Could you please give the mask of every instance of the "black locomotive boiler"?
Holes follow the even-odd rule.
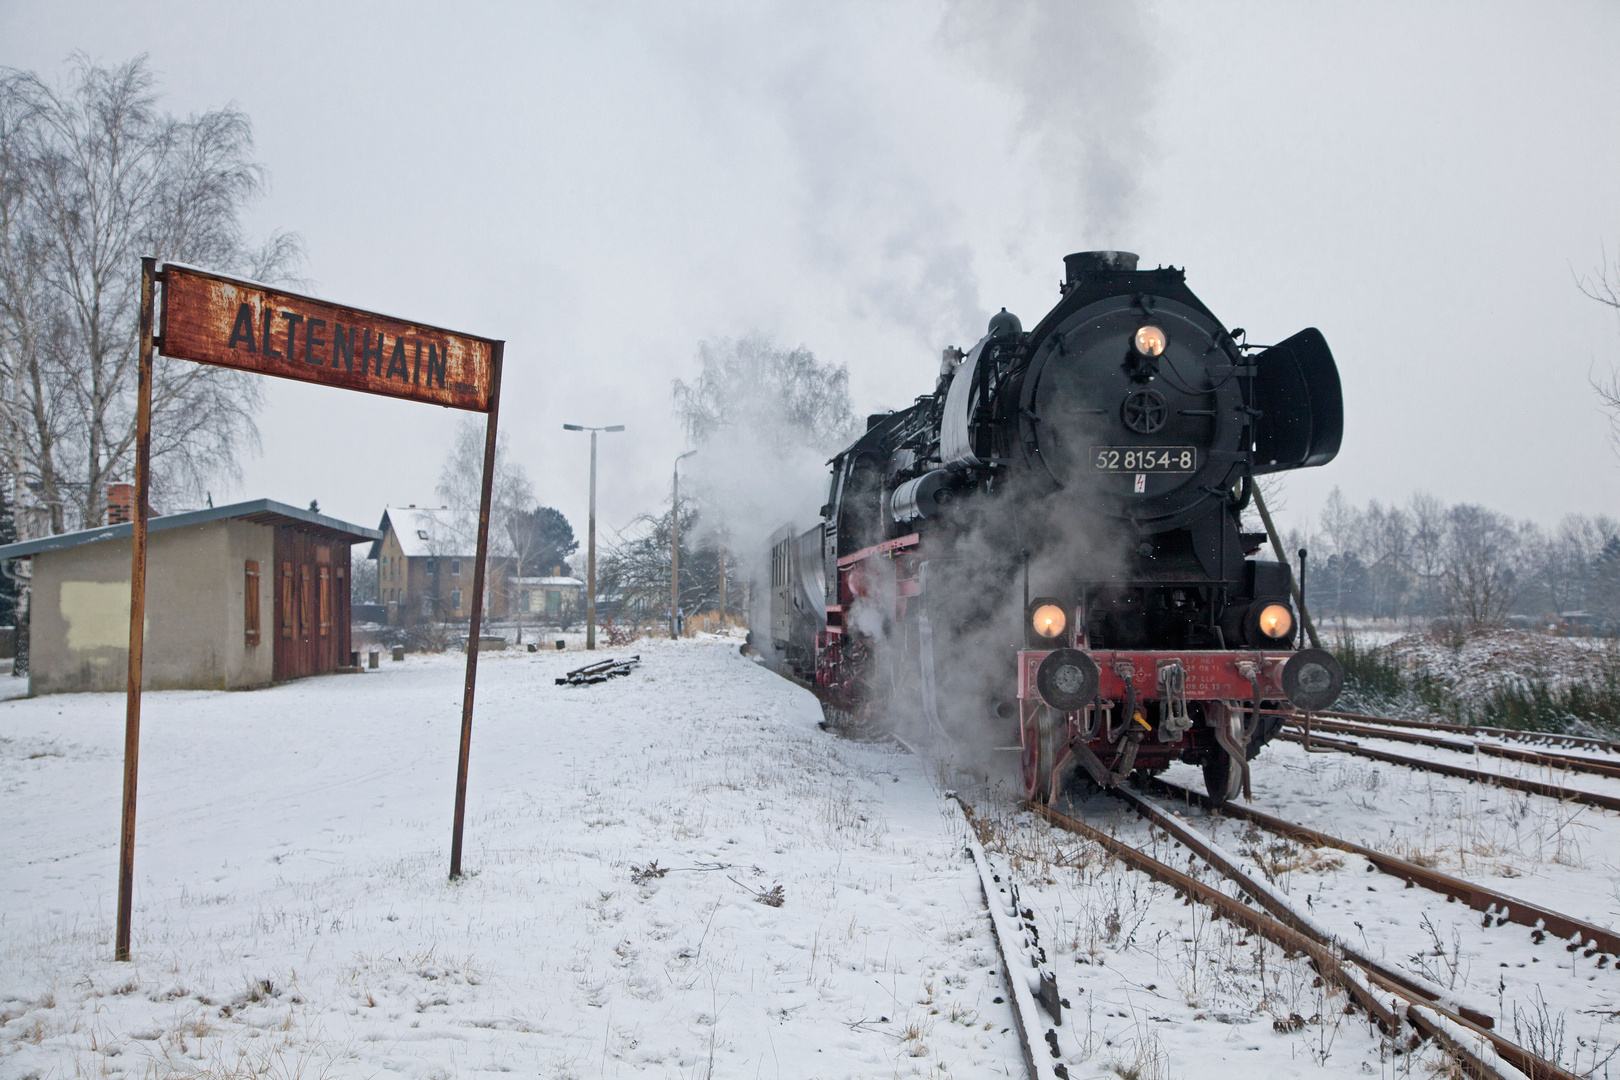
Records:
[[[814,685],[829,707],[960,735],[1017,720],[1026,797],[1053,800],[1073,785],[1115,786],[1134,771],[1158,772],[1177,759],[1201,765],[1211,797],[1223,802],[1241,789],[1250,759],[1281,725],[1268,711],[1287,701],[1306,709],[1324,709],[1338,696],[1343,673],[1329,653],[1295,647],[1298,619],[1288,564],[1254,558],[1266,535],[1241,529],[1257,475],[1326,464],[1338,453],[1343,401],[1335,362],[1321,333],[1311,328],[1268,348],[1247,345],[1191,293],[1179,268],[1139,269],[1131,252],[1084,252],[1067,256],[1060,302],[1029,332],[1003,308],[971,350],[946,349],[937,386],[907,409],[869,417],[867,432],[833,459],[829,496],[813,529],[785,527],[771,541],[771,637],[780,663]]]

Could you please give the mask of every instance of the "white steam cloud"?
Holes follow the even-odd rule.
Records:
[[[1032,141],[1055,198],[1053,225],[1061,229],[1079,227],[1095,247],[1114,247],[1129,219],[1142,168],[1152,148],[1146,118],[1155,98],[1157,55],[1148,45],[1158,37],[1140,7],[1124,4],[1010,4],[989,0],[954,0],[941,29],[941,38],[985,79],[1014,93],[1022,104],[1018,135]]]

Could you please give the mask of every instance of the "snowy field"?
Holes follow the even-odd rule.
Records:
[[[1020,1058],[976,875],[962,853],[964,832],[914,757],[825,735],[814,698],[738,655],[738,640],[636,643],[644,665],[629,677],[587,688],[555,686],[554,676],[584,661],[580,653],[488,653],[481,658],[463,882],[446,882],[462,667],[459,656],[416,656],[363,675],[316,678],[252,693],[156,693],[145,696],[133,964],[112,963],[123,696],[61,695],[0,705],[0,1076],[448,1077],[501,1072],[550,1077],[647,1076],[829,1077],[1018,1075]]]
[[[942,779],[963,790],[990,822],[989,848],[1019,882],[1070,1005],[1059,1047],[1073,1077],[1429,1076],[1434,1053],[1406,1054],[1367,1026],[1313,971],[1017,808],[1008,777],[971,777],[888,748],[828,736],[811,696],[740,656],[735,638],[636,642],[644,664],[630,676],[583,689],[553,683],[581,653],[487,653],[481,658],[464,881],[446,882],[462,658],[413,655],[364,675],[318,678],[251,693],[160,693],[146,696],[133,964],[111,962],[123,705],[121,695],[61,696],[0,702],[0,1077],[445,1077],[503,1072],[546,1077],[985,1077],[1023,1074],[1004,983],[958,812],[940,793]],[[1255,763],[1256,805],[1612,926],[1620,924],[1620,817],[1274,742]],[[1353,858],[1299,850],[1233,825],[1203,822],[1341,935],[1496,1012],[1503,1030],[1562,1040],[1561,1058],[1586,1070],[1613,1044],[1619,976],[1512,925],[1482,929],[1476,912],[1373,874]],[[1104,796],[1086,811],[1095,822],[1151,847],[1151,829]],[[1196,770],[1177,765],[1168,778],[1200,788]]]

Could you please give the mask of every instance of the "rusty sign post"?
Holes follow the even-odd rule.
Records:
[[[491,394],[489,399],[474,572],[472,604],[470,615],[461,728],[450,863],[450,878],[460,878],[466,789],[470,750],[471,729],[484,592],[493,485],[497,448],[498,400],[504,342],[494,342],[491,360]]]
[[[139,361],[124,772],[115,960],[129,960],[144,638],[152,380],[154,347],[168,357],[486,413],[486,438],[462,712],[451,855],[450,877],[460,877],[466,788],[487,555],[504,342],[328,302],[170,262],[158,271],[154,258],[142,258],[139,324]],[[161,333],[154,333],[155,285],[162,284]]]
[[[153,374],[153,298],[155,283],[155,258],[142,258],[140,287],[141,307],[139,317],[138,400],[136,422],[136,459],[132,535],[131,599],[126,698],[126,721],[120,843],[119,886],[114,960],[129,961],[139,744],[139,733],[144,640],[147,526],[149,512],[151,391]]]

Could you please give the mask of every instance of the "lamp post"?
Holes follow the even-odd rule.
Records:
[[[672,640],[679,638],[679,597],[678,593],[679,571],[679,461],[696,453],[696,449],[682,454],[675,459],[672,488],[672,558],[670,628]]]
[[[622,432],[626,429],[621,425],[598,427],[564,424],[564,429],[571,431],[590,431],[591,435],[587,581],[587,623],[586,650],[595,650],[596,612],[595,608],[596,598],[595,570],[596,550],[596,486],[597,464],[597,432]]]

